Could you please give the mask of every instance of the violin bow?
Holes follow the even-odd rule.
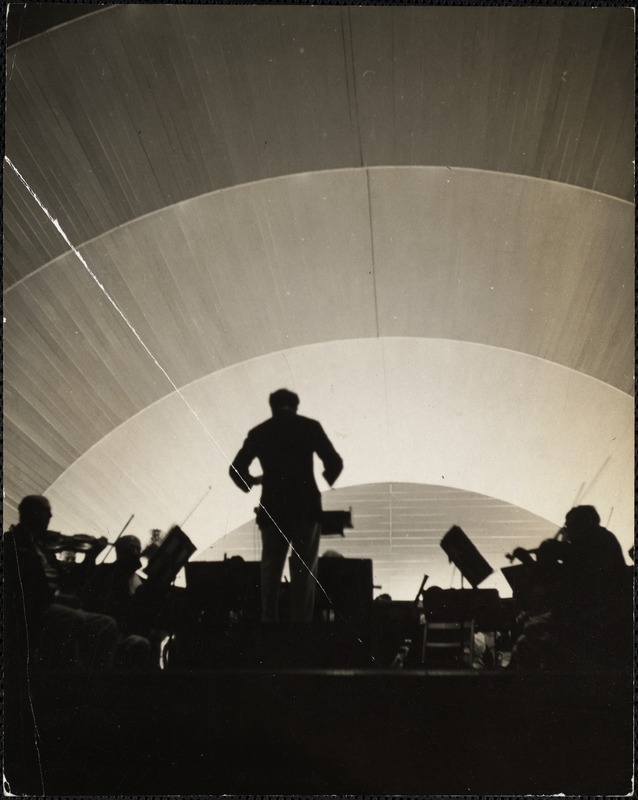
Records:
[[[212,489],[212,485],[209,485],[205,493],[204,494],[190,511],[179,527],[182,528],[185,523],[191,516],[194,512],[202,503],[206,498]]]
[[[104,562],[107,556],[129,525],[133,519],[135,515],[132,513],[128,520],[113,542],[105,549],[104,554],[100,562],[100,564]]]

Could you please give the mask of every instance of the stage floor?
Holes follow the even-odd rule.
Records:
[[[630,792],[633,772],[633,691],[631,674],[526,674],[507,670],[430,672],[418,670],[333,669],[317,670],[237,669],[164,671],[147,674],[111,674],[106,677],[45,673],[5,688],[5,779],[13,794],[79,795],[290,794],[568,794],[625,794]]]

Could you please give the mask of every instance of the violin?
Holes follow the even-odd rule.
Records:
[[[560,561],[564,556],[565,529],[561,528],[554,537],[543,541],[538,547],[531,549],[526,549],[518,546],[512,553],[507,553],[506,558],[511,562],[517,559],[527,566],[542,562],[546,563]],[[536,562],[531,558],[532,554],[536,556]]]
[[[107,546],[108,542],[106,538],[81,533],[69,535],[54,531],[48,530],[45,535],[43,546],[46,551],[54,553],[65,551],[69,551],[82,553],[86,553],[91,551],[97,554]]]
[[[521,565],[504,569],[516,571],[516,585],[514,589],[514,599],[521,610],[531,614],[545,613],[555,606],[561,583],[562,560],[564,556],[564,529],[560,529],[554,537],[543,541],[538,547],[530,549],[518,547],[505,556],[510,561],[519,560]]]
[[[540,548],[528,549],[518,547],[511,553],[506,553],[506,558],[511,562],[518,560],[525,564],[532,562],[531,556],[537,554]]]

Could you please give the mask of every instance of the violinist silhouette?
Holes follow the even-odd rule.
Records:
[[[140,557],[142,549],[140,539],[133,535],[124,535],[119,537],[114,546],[116,556],[115,561],[98,565],[85,583],[83,593],[83,604],[87,610],[105,614],[113,617],[123,632],[145,635],[149,633],[150,626],[144,619],[143,609],[136,604],[136,592],[142,586],[143,580],[136,572],[143,566]]]
[[[288,547],[292,543],[291,574],[291,622],[311,622],[313,615],[318,551],[320,536],[321,496],[314,477],[313,458],[315,452],[324,464],[323,478],[332,486],[343,469],[343,462],[318,421],[298,415],[299,396],[286,389],[279,389],[269,396],[272,417],[251,430],[230,469],[230,477],[242,491],[247,492],[255,485],[262,484],[262,494],[257,516],[262,542],[261,577],[262,622],[278,622],[278,595]],[[253,476],[248,468],[255,459],[260,460],[263,476]]]
[[[603,666],[622,666],[627,656],[631,638],[630,620],[631,600],[627,579],[627,570],[621,546],[613,533],[600,526],[600,516],[592,505],[574,507],[567,513],[564,525],[555,538],[544,541],[535,551],[514,550],[513,556],[527,566],[538,591],[527,593],[528,608],[522,635],[514,646],[512,666],[538,667],[566,667],[579,669]],[[539,597],[544,601],[534,606],[528,602]],[[536,553],[536,560],[531,558],[530,552]]]
[[[52,536],[47,527],[53,514],[47,497],[39,495],[28,495],[19,503],[19,523],[3,536],[5,572],[5,632],[15,646],[15,651],[26,658],[39,647],[45,651],[45,657],[66,657],[68,665],[87,670],[103,670],[112,668],[116,651],[130,664],[143,663],[149,644],[139,637],[123,638],[113,617],[87,612],[79,607],[79,599],[60,592],[60,584],[64,576],[55,556],[46,546],[53,540],[59,540],[59,534]],[[97,540],[97,549],[106,543]]]

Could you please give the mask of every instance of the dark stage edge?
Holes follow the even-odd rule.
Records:
[[[489,672],[447,672],[348,670],[249,670],[161,672],[150,674],[112,674],[105,678],[51,673],[34,676],[19,703],[19,692],[6,693],[5,709],[5,787],[15,794],[56,795],[303,794],[625,794],[631,792],[633,765],[633,693],[631,677],[617,673],[583,674],[526,674],[504,670]],[[37,751],[34,745],[33,717],[39,734]]]

